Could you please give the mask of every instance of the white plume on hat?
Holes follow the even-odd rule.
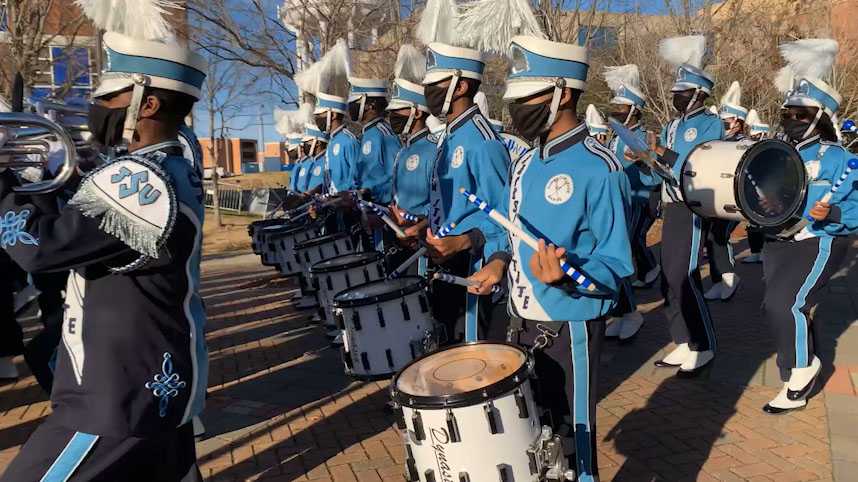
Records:
[[[598,110],[593,104],[589,104],[586,110],[585,123],[589,129],[607,129],[608,127],[604,119],[601,114]]]
[[[314,95],[321,93],[342,97],[348,97],[350,69],[349,50],[345,39],[338,39],[335,45],[318,61],[303,71],[295,75],[294,80],[300,89]]]
[[[451,45],[454,45],[459,35],[457,31],[458,13],[458,9],[454,0],[428,0],[417,25],[415,29],[415,37],[425,45],[435,42],[439,42]]]
[[[606,67],[603,74],[606,82],[610,90],[615,92],[624,87],[640,91],[640,75],[638,66],[634,64],[620,66],[612,66]]]
[[[273,116],[275,123],[275,130],[282,136],[287,136],[293,132],[291,129],[291,119],[294,111],[288,111],[275,107],[273,111]]]
[[[675,67],[683,65],[689,65],[698,69],[704,69],[704,59],[706,51],[706,37],[702,35],[695,35],[691,36],[686,36],[667,38],[662,40],[659,44],[659,55],[666,61]]]
[[[75,0],[76,5],[80,8],[84,15],[90,19],[96,27],[111,32],[115,32],[139,39],[146,40],[162,40],[174,38],[174,30],[165,17],[168,13],[168,9],[184,9],[179,2],[172,0]]]
[[[738,81],[733,81],[729,88],[721,98],[720,101],[721,106],[727,105],[736,106],[741,106],[742,91],[741,86]]]
[[[434,116],[432,115],[427,117],[426,124],[432,134],[438,134],[444,130],[446,126],[441,120]]]
[[[775,79],[775,86],[782,93],[792,90],[794,81],[801,78],[825,80],[830,74],[838,52],[839,47],[837,41],[830,39],[803,39],[780,45],[780,51],[787,63],[778,73]]]
[[[713,105],[710,105],[709,109],[708,107],[709,112],[715,115],[717,115],[719,114],[719,110],[717,106]]]
[[[541,38],[545,36],[528,0],[472,0],[460,6],[459,20],[456,28],[463,46],[483,52],[488,52],[504,55],[508,55],[510,43],[513,37],[520,35]]]
[[[765,125],[759,115],[756,109],[751,109],[748,114],[746,123],[750,126],[759,125]]]
[[[400,48],[397,57],[394,70],[395,78],[402,79],[417,84],[421,82],[425,75],[426,71],[426,61],[425,57],[417,48],[410,44],[403,44]]]
[[[483,116],[487,118],[490,118],[489,112],[490,114],[487,98],[485,94],[481,91],[478,91],[475,95],[473,99],[474,102],[478,107]]]

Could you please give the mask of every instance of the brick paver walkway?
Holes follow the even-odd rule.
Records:
[[[760,265],[736,266],[745,283],[732,302],[711,304],[722,350],[715,366],[703,381],[676,380],[650,363],[670,347],[660,301],[654,289],[638,293],[648,321],[634,343],[624,345],[608,342],[602,361],[602,397],[598,411],[599,461],[603,481],[858,481],[858,329],[854,293],[858,292],[858,269],[850,264],[832,284],[817,317],[826,324],[825,360],[835,359],[836,368],[826,367],[826,389],[814,398],[806,410],[779,417],[765,416],[759,408],[776,393],[780,384],[773,358],[773,341],[760,315]],[[251,255],[206,261],[203,291],[209,316],[208,340],[211,358],[209,399],[204,418],[208,433],[198,442],[198,456],[206,480],[337,481],[403,481],[403,447],[384,404],[388,399],[386,382],[355,382],[343,374],[338,352],[330,347],[319,329],[308,322],[310,312],[295,311],[291,297],[297,292],[293,281],[278,279]],[[17,452],[20,445],[50,409],[31,376],[0,387],[0,471]]]

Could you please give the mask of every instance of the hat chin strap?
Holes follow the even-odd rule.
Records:
[[[311,140],[310,153],[309,152],[308,156],[314,156],[317,145],[317,143],[318,139],[314,138]]]
[[[331,128],[332,117],[333,113],[329,108],[326,112],[326,128],[325,132],[330,132]]]
[[[446,116],[448,112],[451,105],[452,99],[453,94],[457,86],[461,76],[461,72],[457,71],[451,78],[451,82],[449,86],[446,94],[444,103],[442,109],[441,116]]]
[[[692,106],[695,105],[699,97],[700,92],[701,94],[701,89],[697,88],[694,93],[690,100],[685,109],[685,112],[683,112],[683,116],[684,115],[688,114]]]
[[[416,107],[412,106],[410,109],[410,114],[408,119],[401,133],[403,135],[407,135],[409,134],[414,121],[416,116]]]
[[[562,92],[565,85],[565,79],[557,79],[555,84],[551,103],[549,116],[543,130],[544,131],[548,130],[554,123],[556,119],[559,106],[562,96]]]
[[[629,126],[629,124],[631,120],[637,109],[636,105],[631,105],[630,108],[629,112],[625,118],[623,122],[624,127],[625,126]]]
[[[134,84],[131,101],[126,111],[126,116],[123,128],[123,139],[128,146],[133,142],[133,136],[136,129],[146,86],[148,83],[148,78],[139,74],[135,74],[133,78]]]
[[[816,129],[818,123],[821,119],[823,112],[823,108],[818,108],[817,112],[813,120],[804,134],[801,140],[804,140],[810,137],[812,132]]]
[[[364,115],[367,96],[366,94],[362,94],[360,98],[359,110],[358,115],[358,119],[355,120],[355,122],[362,122],[363,117]]]

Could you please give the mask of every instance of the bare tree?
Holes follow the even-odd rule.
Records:
[[[49,47],[55,45],[73,45],[78,35],[92,35],[92,29],[78,9],[70,1],[56,0],[6,0],[8,31],[3,33],[3,47],[9,50],[3,53],[6,60],[0,71],[0,92],[9,97],[16,72],[20,73],[25,81],[25,86],[30,87],[35,83],[38,74],[45,66],[42,58]]]

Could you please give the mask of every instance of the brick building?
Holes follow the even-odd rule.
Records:
[[[218,166],[220,174],[225,176],[238,175],[243,173],[260,172],[257,151],[257,139],[228,138],[224,139],[216,138],[214,145],[217,150]],[[203,163],[204,169],[213,169],[215,165],[215,159],[212,154],[212,138],[199,138],[203,153]]]

